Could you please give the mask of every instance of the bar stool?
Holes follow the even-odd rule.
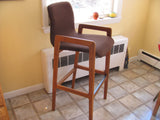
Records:
[[[55,3],[48,6],[48,12],[50,20],[50,34],[51,42],[54,47],[54,51],[53,78],[52,105],[52,109],[55,110],[56,100],[56,89],[60,89],[78,95],[85,97],[89,99],[89,120],[93,120],[93,108],[94,98],[97,93],[103,84],[104,82],[104,99],[108,98],[107,97],[108,82],[109,70],[110,56],[110,52],[113,46],[114,42],[114,41],[111,37],[112,32],[111,29],[112,28],[89,25],[80,24],[78,29],[78,33],[76,33],[74,26],[74,18],[72,8],[69,2],[60,2],[59,3]],[[68,50],[75,51],[75,55],[74,68],[69,72],[58,82],[57,81],[57,80],[59,53],[64,50]],[[81,69],[89,71],[89,93],[82,92],[74,89],[75,80],[76,74],[77,69]],[[85,52],[89,53],[89,67],[82,66],[78,64],[79,52]],[[95,57],[101,57],[106,56],[105,70],[103,71],[102,71],[95,69]],[[86,34],[82,34],[83,29],[87,29],[98,30],[106,32],[106,36],[100,35]],[[99,84],[95,90],[94,89],[94,85],[95,73],[103,74],[105,76],[104,78]],[[72,74],[73,74],[72,84],[72,88],[66,87],[61,84]]]

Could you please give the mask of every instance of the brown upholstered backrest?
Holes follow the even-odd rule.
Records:
[[[61,2],[59,3],[55,3],[48,6],[48,12],[50,20],[51,30],[50,28],[51,42],[54,47],[54,43],[55,35],[70,35],[70,34],[75,32],[74,23],[74,17],[72,8],[70,4],[71,3],[65,2]]]

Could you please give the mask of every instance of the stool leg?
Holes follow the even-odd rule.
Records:
[[[110,58],[110,53],[109,51],[106,55],[105,71],[106,75],[106,76],[104,84],[104,99],[108,98],[107,97],[108,84],[109,72]]]
[[[77,66],[79,57],[79,53],[80,52],[76,51],[74,63],[74,69],[72,81],[72,88],[74,88],[75,84],[76,73],[77,71]]]
[[[94,98],[94,86],[95,72],[95,47],[94,45],[91,49],[90,47],[89,56],[89,120],[93,120],[93,112]]]
[[[155,107],[153,111],[153,115],[156,116],[156,114],[159,108],[160,104],[160,91],[159,93]]]
[[[92,98],[89,98],[89,120],[93,120],[93,108],[94,102],[94,98],[90,97]]]
[[[58,67],[59,53],[59,43],[57,42],[55,42],[54,51],[54,57],[53,72],[53,80],[52,95],[52,110],[55,110],[56,100],[56,95],[57,81]]]

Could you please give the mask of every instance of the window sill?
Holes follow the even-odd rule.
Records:
[[[117,16],[119,17],[111,18],[108,17],[106,18],[96,20],[92,20],[85,22],[83,22],[83,24],[87,24],[96,25],[104,25],[108,24],[119,23],[121,19],[121,16]],[[47,27],[42,27],[42,28],[45,34],[46,33],[50,33],[50,26],[45,26]],[[79,25],[80,24],[82,23],[75,23],[75,28],[77,29]]]

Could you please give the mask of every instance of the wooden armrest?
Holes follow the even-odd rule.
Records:
[[[112,34],[112,29],[108,27],[104,27],[92,25],[83,24],[79,24],[78,33],[82,34],[82,32],[83,28],[90,29],[103,31],[107,32],[107,36],[110,36],[111,38]]]

